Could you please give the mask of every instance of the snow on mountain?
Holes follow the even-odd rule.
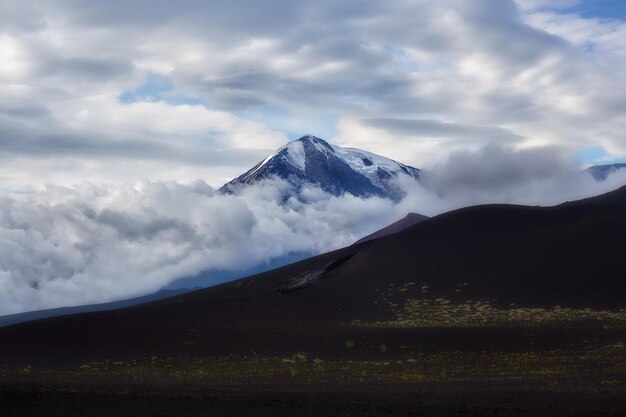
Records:
[[[420,170],[372,153],[357,149],[334,146],[315,136],[307,135],[283,146],[251,169],[222,187],[222,191],[231,192],[246,184],[252,184],[267,178],[278,177],[290,181],[297,189],[305,183],[317,184],[326,191],[335,195],[347,193],[360,197],[375,196],[399,200],[404,196],[404,192],[393,181],[403,176],[418,181],[420,177]]]

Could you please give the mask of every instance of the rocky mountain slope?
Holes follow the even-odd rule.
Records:
[[[240,187],[274,177],[285,179],[292,183],[296,192],[304,184],[316,184],[326,191],[335,195],[347,193],[360,197],[376,196],[399,201],[405,194],[395,182],[402,178],[418,181],[420,177],[420,170],[372,153],[356,149],[334,146],[319,138],[308,135],[288,143],[246,172],[222,187],[222,191],[234,192]]]

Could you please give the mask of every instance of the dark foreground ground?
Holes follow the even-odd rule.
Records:
[[[415,387],[397,386],[375,387],[369,386],[353,387],[348,390],[330,390],[324,386],[309,387],[304,391],[286,387],[266,387],[262,389],[229,389],[206,387],[180,387],[173,391],[164,386],[84,385],[51,386],[23,384],[0,387],[0,415],[7,417],[20,416],[36,417],[41,416],[83,417],[118,416],[265,416],[269,417],[322,416],[492,416],[557,416],[561,417],[626,416],[626,393],[623,389],[609,388],[592,389],[571,387],[562,388],[538,387],[530,388],[510,383],[493,383],[480,385],[472,384],[441,385]]]
[[[25,416],[95,416],[266,416],[270,417],[319,416],[550,416],[558,417],[626,416],[626,356],[622,343],[599,348],[514,351],[463,352],[459,351],[422,353],[409,357],[383,352],[369,359],[321,359],[300,353],[285,357],[246,356],[208,357],[154,357],[140,359],[92,361],[77,365],[52,367],[35,363],[23,368],[0,368],[0,417]]]

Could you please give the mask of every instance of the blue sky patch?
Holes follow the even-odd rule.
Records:
[[[608,154],[606,150],[602,147],[593,147],[577,152],[574,156],[574,161],[584,166],[597,165],[605,165],[617,163],[626,163],[626,158],[616,158],[618,159],[607,158]]]
[[[119,101],[126,104],[144,101],[160,101],[164,99],[163,94],[172,91],[174,86],[172,81],[168,78],[162,75],[156,73],[148,72],[146,75],[146,80],[140,87],[133,91],[129,91],[125,92],[118,97]]]
[[[200,98],[174,93],[174,83],[168,77],[152,72],[148,72],[144,83],[135,90],[125,92],[118,97],[119,101],[125,104],[140,102],[155,102],[162,101],[171,105],[200,105],[209,108],[211,104],[206,100]]]
[[[583,165],[593,165],[607,156],[606,150],[602,147],[593,147],[577,152],[574,157],[575,161]]]
[[[626,19],[626,0],[585,0],[578,5],[567,10],[568,12],[572,12],[586,18],[609,18],[622,20]]]

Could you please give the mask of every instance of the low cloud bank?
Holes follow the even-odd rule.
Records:
[[[504,203],[534,205],[553,205],[596,195],[613,190],[626,183],[626,170],[620,170],[613,173],[603,182],[596,182],[591,175],[574,166],[567,152],[558,147],[544,147],[521,149],[490,144],[474,152],[462,151],[454,153],[443,163],[429,167],[429,172],[434,173],[426,176],[427,187],[441,197],[447,209],[477,204],[492,203]]]
[[[0,315],[45,308],[110,301],[153,292],[176,279],[197,274],[207,269],[242,270],[291,252],[320,253],[345,246],[394,220],[406,209],[382,199],[363,200],[352,196],[333,197],[316,188],[306,188],[303,193],[304,202],[293,198],[283,203],[281,198],[288,185],[281,181],[270,181],[247,189],[239,195],[221,195],[202,181],[187,185],[171,182],[150,182],[114,187],[85,184],[71,188],[50,186],[35,196],[5,196],[0,198]]]
[[[606,192],[626,183],[626,170],[612,174],[605,182],[597,183],[588,175],[572,170],[557,148],[521,150],[490,146],[473,153],[456,153],[445,163],[430,169],[438,174],[426,175],[426,187],[406,182],[407,197],[399,203],[377,198],[362,199],[348,195],[335,197],[315,187],[305,187],[299,198],[282,199],[290,185],[280,180],[268,181],[245,189],[236,195],[222,195],[201,181],[190,184],[171,182],[145,182],[121,186],[85,184],[69,188],[49,186],[36,195],[26,196],[7,195],[0,197],[0,315],[39,309],[111,301],[153,292],[175,280],[209,270],[242,270],[293,252],[320,253],[346,246],[412,211],[432,216],[455,208],[482,203],[510,203],[549,205]]]

